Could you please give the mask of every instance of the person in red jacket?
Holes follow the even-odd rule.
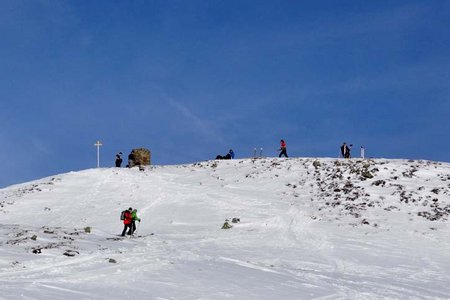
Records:
[[[285,141],[282,139],[280,142],[280,147],[279,151],[281,151],[279,155],[280,158],[283,154],[286,157],[288,157],[286,147],[287,147]]]
[[[124,221],[123,219],[124,228],[122,232],[121,236],[125,236],[125,234],[127,231],[128,228],[128,235],[131,235],[132,229],[133,218],[132,215],[132,209],[131,207],[125,212]]]

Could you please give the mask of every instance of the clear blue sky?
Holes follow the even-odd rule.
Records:
[[[2,160],[0,187],[52,175],[96,166],[95,140],[100,139],[104,145],[101,149],[101,166],[113,166],[115,153],[122,151],[126,156],[133,147],[146,147],[152,150],[154,164],[180,164],[210,159],[233,148],[238,158],[251,156],[254,147],[263,147],[265,155],[276,156],[280,138],[286,139],[290,156],[338,157],[340,145],[344,142],[366,146],[367,156],[450,161],[450,1],[251,1],[239,0],[125,1],[1,0],[0,6],[0,153]]]

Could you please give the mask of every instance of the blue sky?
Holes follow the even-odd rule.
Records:
[[[422,159],[450,162],[450,1],[247,1],[243,0],[187,1],[122,1],[2,0],[0,4],[0,154],[3,159],[0,187],[52,175],[96,166],[95,141],[102,140],[101,166],[113,166],[115,153],[121,151],[127,155],[132,148],[146,147],[152,150],[154,164],[180,164],[210,159],[233,148],[238,158],[251,156],[255,147],[263,147],[265,155],[276,156],[280,138],[286,140],[290,156],[338,157],[341,142],[366,146],[367,155],[373,157]]]

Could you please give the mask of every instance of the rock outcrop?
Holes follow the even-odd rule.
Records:
[[[145,148],[135,148],[137,149],[133,149],[132,152],[134,154],[134,158],[133,162],[129,162],[130,167],[137,166],[146,166],[151,164],[151,151]]]

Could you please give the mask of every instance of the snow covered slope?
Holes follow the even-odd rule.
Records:
[[[94,169],[63,174],[0,190],[0,299],[116,299],[133,296],[139,299],[350,299],[421,298],[448,299],[450,295],[450,232],[449,228],[450,200],[450,164],[437,162],[396,160],[350,160],[299,158],[264,158],[260,159],[209,161],[189,165],[152,167],[142,171],[135,169]],[[137,237],[121,239],[117,236],[121,231],[120,211],[131,206],[137,209],[142,221],[138,226]],[[232,228],[221,229],[227,219]]]

